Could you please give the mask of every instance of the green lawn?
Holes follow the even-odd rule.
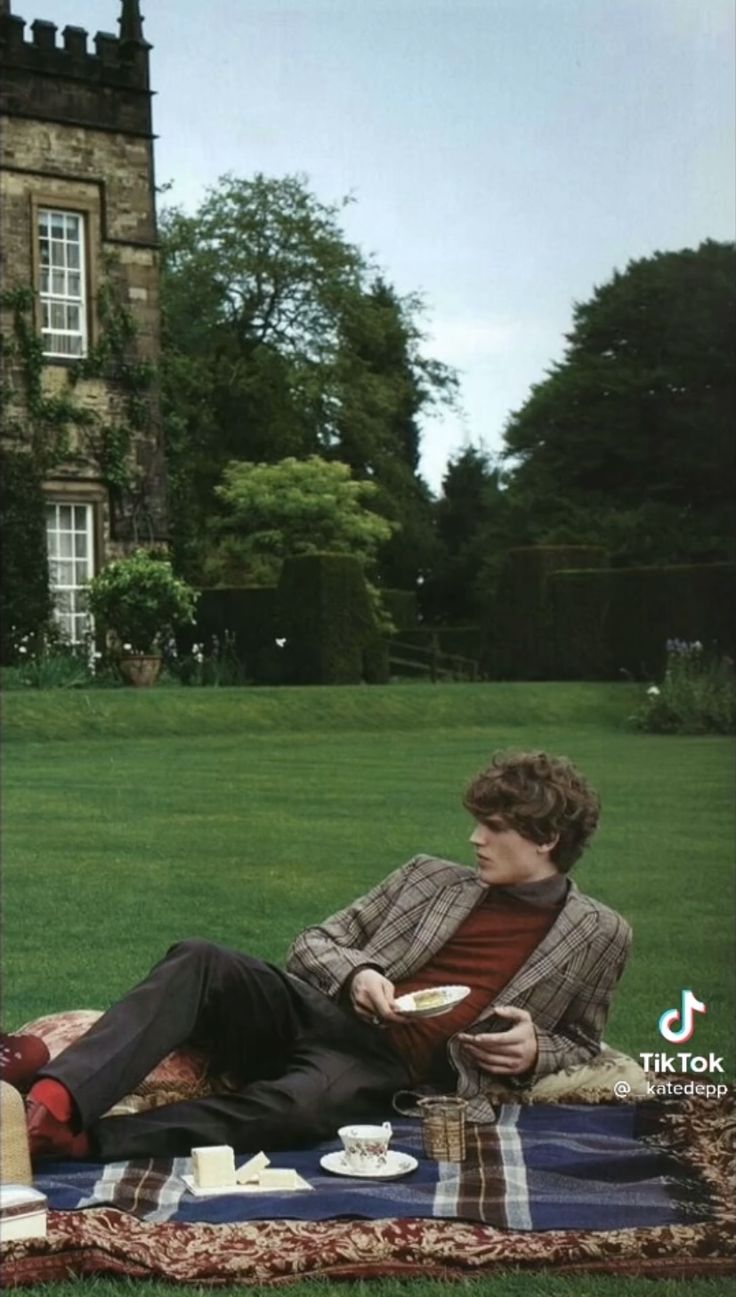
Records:
[[[731,1280],[690,1279],[686,1281],[624,1279],[609,1277],[564,1277],[545,1271],[527,1273],[516,1271],[494,1280],[479,1279],[456,1282],[383,1280],[348,1283],[324,1281],[304,1281],[283,1287],[254,1286],[219,1289],[208,1287],[181,1287],[161,1282],[140,1282],[126,1279],[108,1280],[95,1278],[21,1290],[25,1297],[210,1297],[217,1292],[226,1292],[229,1297],[274,1297],[275,1292],[283,1292],[288,1297],[464,1297],[484,1297],[487,1293],[495,1297],[728,1297],[732,1290]]]
[[[576,760],[602,793],[604,811],[601,831],[575,874],[580,887],[619,909],[635,927],[635,947],[607,1031],[608,1040],[635,1054],[660,1047],[656,1020],[688,986],[709,1006],[690,1048],[722,1054],[733,1068],[732,868],[735,833],[730,739],[644,736],[625,727],[637,691],[626,685],[485,685],[374,688],[110,691],[7,693],[4,700],[4,1019],[13,1028],[34,1015],[67,1007],[103,1007],[143,973],[173,939],[203,935],[278,961],[295,931],[346,902],[419,850],[470,863],[469,822],[458,800],[464,783],[497,747],[546,747]],[[503,1297],[542,1291],[542,1280],[517,1274],[493,1286]],[[606,1280],[566,1280],[559,1289],[549,1277],[544,1292],[608,1294]],[[371,1285],[371,1297],[387,1297],[399,1287]],[[690,1291],[716,1292],[718,1284],[689,1284]]]

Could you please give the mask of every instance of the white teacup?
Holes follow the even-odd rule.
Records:
[[[344,1147],[344,1155],[347,1163],[354,1170],[368,1172],[381,1170],[387,1165],[388,1148],[392,1135],[392,1126],[388,1121],[381,1125],[355,1124],[344,1126],[337,1131]]]

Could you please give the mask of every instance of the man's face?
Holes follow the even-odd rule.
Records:
[[[552,876],[559,872],[549,855],[556,843],[541,845],[530,841],[522,836],[514,829],[508,827],[500,816],[494,816],[483,822],[476,821],[470,840],[475,849],[478,879],[484,884],[499,886],[521,884]]]

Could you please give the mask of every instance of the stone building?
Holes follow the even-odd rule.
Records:
[[[84,584],[107,559],[141,546],[166,544],[164,464],[156,380],[160,325],[149,58],[138,0],[121,0],[118,36],[99,31],[90,50],[85,30],[66,25],[58,42],[55,24],[36,18],[27,39],[24,19],[11,12],[10,0],[0,0],[0,324],[3,336],[3,445],[29,448],[42,466],[51,583],[58,622],[73,643],[87,630]]]

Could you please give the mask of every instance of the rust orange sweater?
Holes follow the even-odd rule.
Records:
[[[450,1012],[434,1017],[410,1021],[405,1025],[391,1024],[387,1029],[391,1043],[408,1065],[415,1085],[439,1076],[446,1068],[446,1042],[450,1036],[468,1027],[523,965],[549,930],[560,912],[563,902],[543,908],[526,902],[495,888],[489,888],[481,901],[448,941],[417,974],[396,984],[396,996],[420,989],[449,984],[470,985],[471,993]]]

